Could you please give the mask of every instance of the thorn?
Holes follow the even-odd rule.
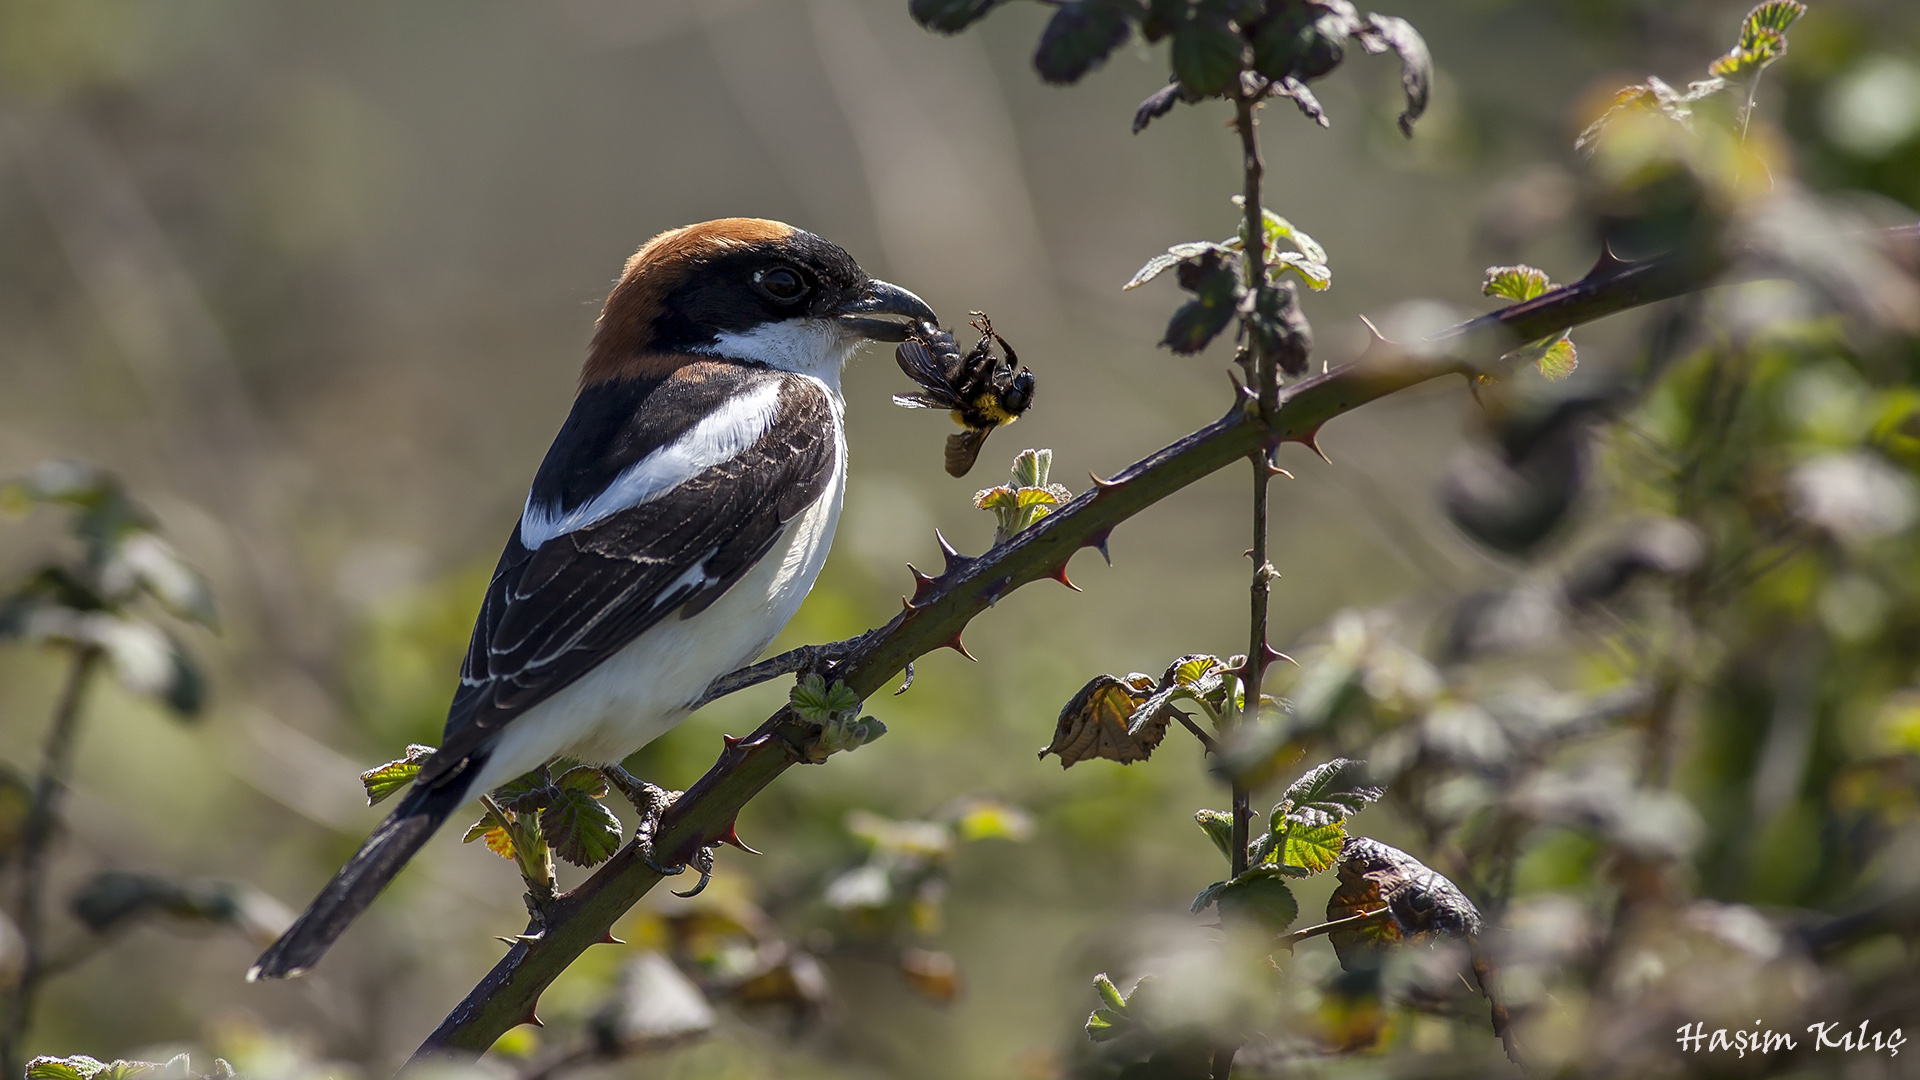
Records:
[[[1067,564],[1063,562],[1048,576],[1077,593],[1083,591],[1069,579],[1067,568]]]
[[[915,591],[912,599],[919,602],[934,591],[935,583],[937,579],[918,570],[912,563],[907,564],[915,582]]]
[[[517,935],[510,939],[511,943],[525,945],[530,948],[540,943],[544,937],[544,931],[538,933]]]
[[[913,684],[915,676],[915,670],[913,662],[909,661],[906,665],[905,672],[905,677],[901,686],[894,692],[893,696],[898,696],[905,693]]]
[[[1082,543],[1081,547],[1093,547],[1099,550],[1108,565],[1113,566],[1108,544],[1112,529],[1110,527],[1090,535]]]
[[[1370,333],[1373,341],[1387,344],[1387,340],[1374,323],[1365,315],[1358,316]]]
[[[911,614],[919,609],[909,598],[903,596],[901,599],[904,614]]]
[[[942,578],[965,566],[973,560],[960,554],[946,539],[940,531],[936,529],[936,537],[943,556],[944,565]]]
[[[1331,466],[1331,460],[1317,444],[1317,436],[1320,428],[1317,426],[1304,433],[1296,436],[1286,436],[1282,441],[1297,442],[1309,448],[1325,462]]]
[[[941,643],[941,647],[952,648],[970,661],[978,662],[976,658],[968,651],[961,639],[961,632],[957,631],[950,639]]]
[[[745,844],[737,835],[737,817],[728,823],[725,833],[719,836],[716,842],[728,844],[750,854],[759,855],[763,853]]]
[[[1266,661],[1269,663],[1279,660],[1286,660],[1291,663],[1294,662],[1291,657],[1275,649],[1269,644],[1263,643],[1262,647]]]
[[[722,737],[723,741],[724,750],[731,751],[743,742],[743,737],[737,737],[723,733]]]
[[[628,944],[625,941],[614,937],[609,929],[595,944],[620,945]]]
[[[1122,483],[1112,480],[1104,479],[1095,474],[1090,471],[1088,475],[1095,486],[1097,491],[1102,494],[1109,490],[1119,487]]]
[[[519,1023],[540,1028],[545,1028],[544,1022],[537,1015],[537,1002],[530,1006],[526,1014]]]
[[[1593,282],[1615,274],[1631,264],[1619,258],[1611,249],[1610,245],[1603,243],[1601,251],[1596,261],[1585,276],[1581,279],[1581,283]]]

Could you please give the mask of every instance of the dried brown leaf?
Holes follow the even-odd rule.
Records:
[[[1123,681],[1107,674],[1098,676],[1083,687],[1060,713],[1052,743],[1039,754],[1044,758],[1049,752],[1059,756],[1063,769],[1083,760],[1099,758],[1126,764],[1146,760],[1163,739],[1173,714],[1165,708],[1129,727],[1129,718],[1155,692],[1155,681],[1149,676],[1134,672]]]

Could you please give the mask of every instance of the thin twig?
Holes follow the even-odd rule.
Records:
[[[4,1034],[0,1041],[0,1066],[9,1077],[22,1074],[21,1045],[30,1026],[34,1000],[41,984],[52,971],[44,952],[42,911],[46,881],[45,864],[62,797],[71,772],[85,692],[104,654],[95,646],[81,647],[75,654],[48,731],[33,796],[23,831],[19,857],[15,922],[25,944],[25,960],[19,983],[9,1002]]]
[[[1277,947],[1292,948],[1300,942],[1315,937],[1350,929],[1356,929],[1385,922],[1391,917],[1389,908],[1383,907],[1374,910],[1315,925],[1282,935],[1277,940]]]

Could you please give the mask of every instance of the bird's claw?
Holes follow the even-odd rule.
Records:
[[[634,842],[645,865],[663,878],[677,876],[692,868],[700,874],[700,879],[690,891],[673,894],[687,899],[698,894],[709,884],[714,864],[714,853],[711,846],[701,847],[688,862],[663,866],[653,858],[653,840],[664,812],[684,793],[665,789],[635,777],[619,766],[610,764],[601,770],[611,786],[620,792],[632,804],[639,816],[635,829]]]
[[[691,889],[685,892],[673,891],[673,895],[683,898],[689,898],[699,895],[709,884],[714,866],[714,851],[712,846],[705,846],[699,849],[688,862],[663,867],[651,859],[650,843],[642,857],[648,868],[664,877],[678,876],[691,868],[699,873],[699,879]]]

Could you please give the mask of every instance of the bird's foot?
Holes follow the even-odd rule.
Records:
[[[696,709],[713,700],[752,686],[786,675],[802,673],[814,673],[830,677],[838,666],[878,631],[869,631],[864,634],[838,642],[803,646],[722,676],[713,681],[691,708]]]
[[[700,893],[709,883],[714,863],[714,854],[711,846],[700,848],[687,863],[663,865],[656,861],[653,854],[653,839],[665,812],[684,792],[670,791],[635,777],[616,764],[601,768],[610,785],[621,793],[633,806],[640,817],[635,829],[634,842],[645,866],[664,877],[677,876],[692,868],[701,875],[694,888],[684,893],[675,892],[676,896],[691,897]]]

